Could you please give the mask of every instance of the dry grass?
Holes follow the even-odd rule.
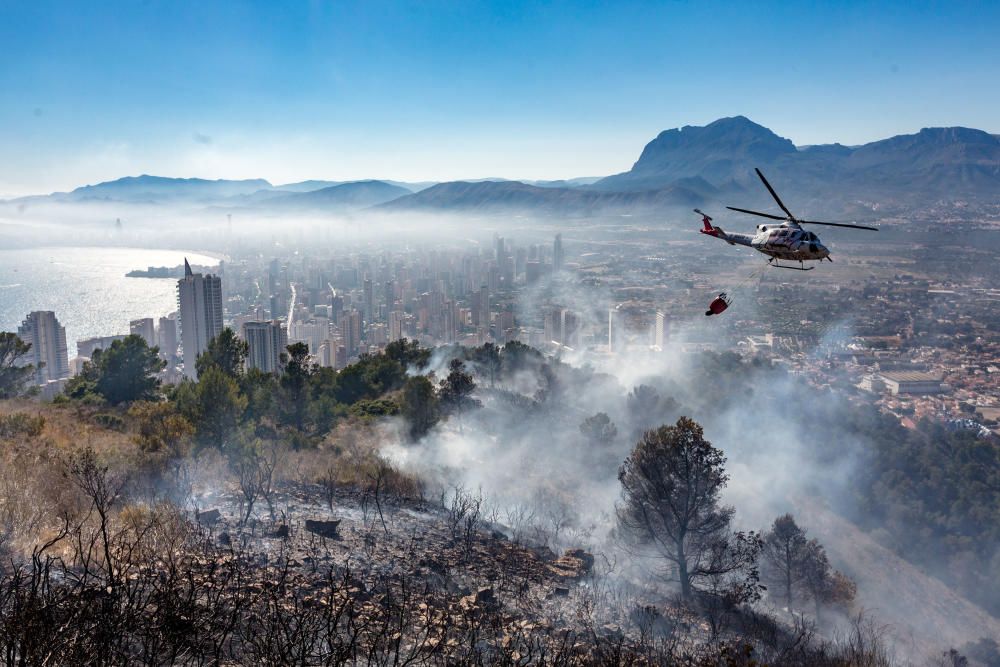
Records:
[[[57,531],[64,517],[78,513],[82,502],[79,491],[68,476],[68,462],[85,450],[91,449],[103,464],[125,475],[136,469],[141,457],[126,418],[119,413],[87,406],[61,405],[22,400],[0,401],[0,420],[22,414],[30,419],[16,419],[37,423],[40,416],[45,422],[40,429],[7,430],[0,439],[0,551],[8,554],[30,554],[35,545],[43,543]],[[94,417],[111,413],[114,419]]]
[[[98,455],[111,461],[135,454],[137,449],[132,438],[132,425],[124,412],[90,406],[68,404],[62,405],[24,400],[0,400],[0,416],[18,413],[44,417],[45,424],[41,434],[35,440],[53,448],[57,451],[68,454],[87,448],[93,449]],[[125,430],[113,429],[99,422],[107,420],[100,415],[113,415],[124,420]],[[18,438],[0,440],[0,448],[7,449],[12,444],[18,444]]]
[[[324,487],[347,488],[362,492],[373,490],[378,485],[380,492],[406,498],[422,497],[423,485],[419,479],[394,468],[380,456],[379,450],[386,437],[384,426],[359,417],[341,421],[333,431],[314,449],[285,452],[277,472],[279,479],[308,484],[319,484]]]

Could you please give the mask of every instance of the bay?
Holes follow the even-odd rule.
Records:
[[[176,278],[128,278],[125,274],[131,270],[159,266],[173,267],[182,264],[185,256],[192,265],[216,266],[219,260],[203,253],[167,250],[113,247],[46,247],[42,248],[0,250],[0,330],[15,332],[29,311],[52,310],[65,329],[70,359],[76,355],[76,342],[85,338],[129,333],[129,321],[145,317],[161,317],[177,310]]]

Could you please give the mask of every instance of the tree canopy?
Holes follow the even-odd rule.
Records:
[[[402,398],[402,414],[408,419],[410,436],[415,439],[422,437],[436,424],[439,418],[439,404],[433,385],[427,377],[418,375],[408,379],[403,387]]]
[[[0,332],[0,399],[14,398],[23,395],[29,391],[26,387],[36,369],[34,365],[25,363],[24,360],[30,352],[31,344],[25,342],[12,332]]]
[[[165,368],[166,362],[159,358],[157,346],[150,348],[142,337],[134,334],[113,342],[106,350],[97,349],[90,361],[85,363],[81,373],[69,381],[65,393],[74,398],[84,398],[88,395],[96,396],[113,405],[135,401],[159,399],[160,381],[157,374]]]
[[[460,413],[468,409],[479,406],[480,402],[471,396],[477,387],[471,375],[465,371],[465,364],[461,359],[455,358],[449,364],[449,374],[440,384],[439,397],[442,410],[446,413]]]
[[[238,434],[242,423],[248,400],[240,391],[238,383],[218,366],[210,365],[196,382],[184,381],[175,392],[175,401],[181,414],[195,427],[197,440],[204,446],[211,446],[221,450],[229,448]]]
[[[248,343],[240,339],[231,328],[226,327],[215,337],[209,341],[206,351],[199,355],[196,361],[196,370],[199,377],[211,366],[215,366],[227,375],[234,378],[240,377],[244,372],[244,365],[249,349]]]
[[[668,577],[679,582],[683,597],[689,600],[698,581],[717,574],[721,558],[718,553],[718,545],[727,539],[734,508],[719,505],[719,495],[729,478],[724,471],[725,455],[705,440],[702,427],[689,418],[681,417],[674,426],[664,426],[646,432],[620,468],[619,477],[622,487],[622,501],[617,512],[620,527],[626,537],[653,550],[669,563]]]

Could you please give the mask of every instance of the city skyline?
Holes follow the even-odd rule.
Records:
[[[17,64],[0,70],[0,142],[3,146],[0,196],[40,194],[140,173],[207,178],[266,178],[276,183],[308,179],[452,180],[489,177],[547,179],[608,175],[628,169],[641,147],[661,130],[743,114],[802,145],[835,141],[857,144],[930,126],[964,125],[998,133],[994,113],[1000,93],[986,82],[996,79],[1000,48],[994,37],[1000,11],[993,5],[881,4],[814,7],[659,4],[452,5],[411,6],[391,4],[284,6],[220,3],[179,13],[162,4],[87,7],[41,3],[9,9],[1,34]]]

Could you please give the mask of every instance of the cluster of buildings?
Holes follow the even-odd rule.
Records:
[[[281,251],[270,257],[258,248],[235,249],[214,275],[193,272],[188,265],[177,284],[177,313],[132,321],[129,330],[157,347],[168,365],[163,378],[170,383],[196,376],[195,359],[226,325],[249,343],[248,367],[280,373],[282,352],[290,342],[305,343],[314,364],[339,369],[404,337],[430,347],[454,344],[474,346],[518,340],[552,354],[567,349],[590,354],[618,354],[629,350],[714,349],[768,357],[815,384],[839,390],[855,400],[873,403],[912,426],[924,418],[950,423],[972,422],[1000,433],[1000,292],[990,274],[948,277],[959,265],[932,267],[922,258],[923,275],[887,274],[882,250],[861,245],[850,249],[851,259],[814,276],[771,272],[751,283],[745,277],[758,263],[734,261],[734,253],[712,246],[692,252],[688,240],[665,241],[657,227],[625,220],[603,235],[590,229],[572,242],[572,255],[568,257],[562,233],[538,242],[518,243],[497,235],[487,243],[456,240],[416,247]],[[121,335],[77,341],[79,357],[67,361],[65,332],[52,312],[34,312],[27,316],[18,333],[31,344],[37,382],[47,394],[55,391],[97,350]],[[724,318],[701,318],[706,302],[725,289],[736,299]],[[892,247],[900,262],[922,249]],[[684,336],[692,323],[699,326],[697,339]],[[941,276],[929,280],[931,268]]]
[[[462,251],[435,249],[319,257],[297,256],[264,260],[252,255],[221,263],[217,275],[195,273],[185,259],[183,277],[177,281],[177,312],[133,320],[128,331],[156,347],[167,364],[162,377],[167,383],[197,376],[195,360],[227,325],[248,343],[247,367],[280,373],[282,354],[290,342],[305,342],[314,363],[339,370],[363,354],[377,352],[393,341],[408,338],[427,346],[455,344],[474,345],[520,340],[539,348],[586,347],[613,350],[623,342],[614,330],[624,327],[613,309],[605,321],[601,305],[559,296],[553,285],[570,277],[561,233],[550,244],[517,245],[496,235],[490,247]],[[36,381],[45,396],[54,396],[97,350],[108,347],[125,333],[77,340],[78,356],[68,360],[65,331],[53,312],[29,313],[18,333],[33,346],[26,362],[36,364]],[[663,313],[659,313],[656,340],[662,346],[665,328]]]
[[[846,323],[838,336],[824,331],[806,333],[804,324],[821,318],[819,314],[796,320],[802,329],[796,333],[792,325],[779,334],[751,335],[742,340],[741,347],[747,354],[763,355],[788,366],[814,385],[835,388],[856,401],[877,405],[883,411],[896,415],[906,427],[915,427],[924,419],[952,427],[1000,436],[1000,318],[1000,291],[971,283],[943,286],[923,279],[898,274],[892,282],[867,280],[835,291],[812,288],[798,290],[819,309]]]

